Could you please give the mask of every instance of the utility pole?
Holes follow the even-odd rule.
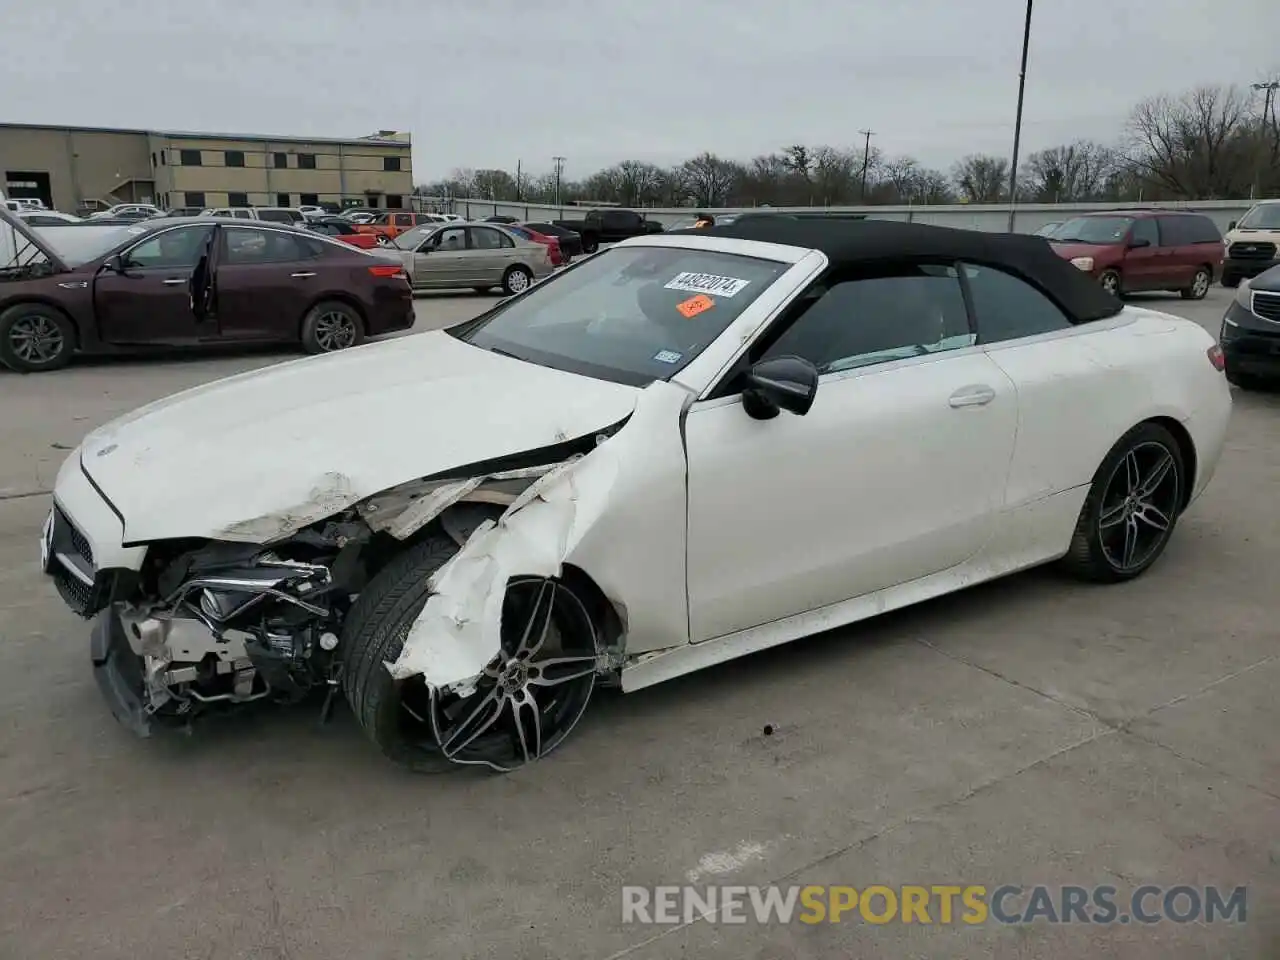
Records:
[[[555,197],[554,201],[556,206],[561,206],[561,186],[563,169],[566,158],[562,156],[553,156],[555,183],[554,189]]]
[[[1023,111],[1025,84],[1032,19],[1033,0],[1027,0],[1022,48],[1012,157],[1010,169],[1009,194],[1010,206],[1007,229],[1010,233],[1014,232],[1015,219],[1018,159]]]
[[[866,201],[866,197],[867,179],[869,164],[870,138],[874,135],[874,131],[869,129],[858,131],[865,137],[864,148],[864,160],[861,173],[860,202],[865,205]]]
[[[1280,144],[1280,130],[1277,126],[1273,113],[1276,101],[1276,95],[1280,87],[1280,79],[1271,81],[1251,84],[1251,90],[1264,93],[1264,104],[1262,114],[1262,128],[1265,140],[1271,140],[1266,144],[1268,155]],[[1250,199],[1254,198],[1262,189],[1262,171],[1269,157],[1260,154],[1258,168],[1255,173],[1255,180]]]
[[[523,181],[522,172],[522,162],[519,158],[517,162],[516,187],[516,201],[519,202],[523,200],[522,191],[522,185]]]

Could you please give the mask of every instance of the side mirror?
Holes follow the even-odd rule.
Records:
[[[1232,231],[1232,230],[1236,229],[1238,221],[1233,220],[1228,223],[1228,231]]]
[[[1128,246],[1131,249],[1145,248],[1150,246],[1150,241],[1145,238],[1134,238],[1129,241]]]
[[[108,258],[103,265],[104,270],[123,276],[126,272],[123,261],[120,255],[116,254]]]
[[[812,407],[817,392],[819,375],[817,369],[810,361],[794,356],[784,356],[760,361],[746,375],[746,384],[742,393],[743,405],[749,415],[756,419],[773,419],[781,409],[803,417]]]

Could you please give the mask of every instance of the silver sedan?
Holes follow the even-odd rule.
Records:
[[[554,269],[545,246],[525,239],[496,224],[463,223],[442,225],[424,225],[402,233],[380,252],[397,254],[405,266],[415,290],[470,287],[482,293],[499,286],[507,296],[522,292],[535,282],[550,275]]]

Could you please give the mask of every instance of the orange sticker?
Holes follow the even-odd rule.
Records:
[[[699,294],[678,304],[677,309],[684,317],[690,319],[715,306],[715,301],[703,294]]]

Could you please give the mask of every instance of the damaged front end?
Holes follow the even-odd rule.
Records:
[[[359,596],[372,579],[411,544],[425,536],[448,536],[460,549],[558,471],[577,462],[620,428],[621,422],[604,433],[406,483],[349,506],[336,515],[262,544],[215,540],[164,541],[151,544],[135,591],[126,599],[118,598],[99,614],[92,641],[97,679],[118,720],[138,734],[148,736],[154,723],[185,725],[206,712],[259,701],[297,702],[318,691],[327,691],[321,715],[327,716],[344,671],[344,627]],[[453,695],[475,681],[493,658],[492,654],[458,683],[446,684]],[[457,663],[445,659],[422,673],[457,672]],[[420,644],[406,645],[405,657],[413,661],[424,655]],[[401,678],[412,666],[400,663],[392,674]]]

